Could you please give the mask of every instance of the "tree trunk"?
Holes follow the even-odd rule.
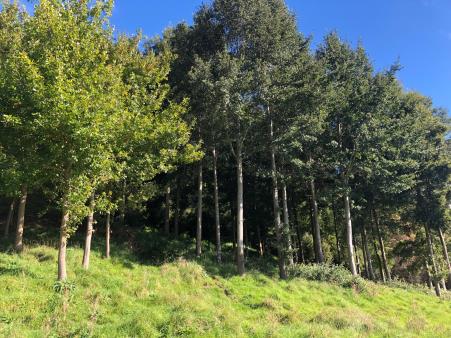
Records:
[[[344,197],[345,216],[346,224],[346,237],[347,241],[349,265],[351,273],[354,275],[357,275],[357,271],[355,261],[353,242],[352,225],[350,205],[350,201],[349,194],[347,191]]]
[[[214,197],[215,219],[216,241],[216,254],[217,262],[220,263],[222,259],[221,244],[221,232],[220,221],[219,198],[218,178],[217,173],[217,155],[216,148],[213,148],[212,152],[213,156],[213,165],[214,187]]]
[[[287,183],[283,182],[282,187],[283,211],[285,232],[286,231],[287,240],[288,254],[288,261],[291,266],[294,264],[293,256],[293,252],[291,235],[291,231],[289,221],[287,190],[286,184]]]
[[[169,236],[170,232],[170,197],[171,189],[169,183],[166,187],[166,191],[165,196],[166,197],[165,204],[165,216],[164,231],[165,235]]]
[[[93,192],[90,198],[90,209],[87,221],[85,240],[84,253],[83,258],[82,265],[85,270],[89,270],[90,256],[91,246],[93,231],[94,216],[95,200],[95,196]]]
[[[318,207],[316,195],[316,191],[315,182],[313,178],[310,181],[311,200],[312,212],[313,233],[316,258],[316,263],[324,263],[324,256],[322,248],[321,240],[321,236],[319,220]]]
[[[448,288],[451,288],[451,267],[448,250],[447,251],[447,246],[443,232],[441,227],[439,225],[438,232],[439,232],[439,236],[442,247],[444,257],[448,270]]]
[[[279,275],[282,280],[287,278],[285,263],[285,255],[283,245],[282,233],[281,224],[280,211],[278,191],[278,184],[276,163],[275,156],[275,148],[273,143],[274,135],[273,122],[271,118],[270,123],[270,139],[271,147],[270,145],[271,155],[271,172],[273,185],[273,189],[272,193],[273,197],[273,205],[275,228],[277,244],[278,263],[279,269]]]
[[[369,279],[374,281],[375,280],[375,276],[373,267],[372,263],[372,259],[368,244],[368,237],[366,227],[364,223],[363,222],[362,229],[362,239],[364,254],[366,258],[366,262],[368,273],[368,277]]]
[[[4,237],[6,240],[9,236],[9,232],[10,226],[11,225],[14,213],[15,205],[16,201],[14,198],[11,202],[10,207],[8,213],[7,219],[5,224],[4,233]]]
[[[428,249],[429,259],[432,264],[433,274],[433,282],[436,294],[439,298],[441,296],[441,292],[439,282],[437,279],[438,270],[435,258],[432,239],[430,232],[429,226],[430,225],[426,224],[424,226],[425,230]]]
[[[425,265],[425,269],[427,278],[427,284],[430,290],[432,291],[434,288],[433,282],[432,281],[432,277],[430,273],[430,268],[428,263],[426,261]]]
[[[236,155],[237,165],[237,252],[237,267],[239,275],[244,275],[245,271],[244,258],[244,245],[243,241],[244,233],[244,213],[243,190],[243,169],[242,154],[242,150],[241,139],[237,143]]]
[[[122,191],[122,198],[121,213],[120,217],[121,221],[121,226],[124,227],[125,225],[125,221],[127,202],[126,190],[127,188],[127,183],[126,179],[123,180]]]
[[[203,197],[203,169],[202,162],[200,162],[198,168],[198,192],[197,211],[197,215],[196,238],[196,256],[200,258],[202,251],[202,219]]]
[[[19,203],[17,219],[17,225],[15,243],[15,251],[18,252],[22,252],[23,250],[23,234],[24,230],[25,210],[27,198],[27,188],[24,184],[21,189],[21,195]]]
[[[336,240],[337,259],[338,259],[337,263],[340,264],[342,260],[341,257],[341,249],[338,231],[337,225],[337,221],[336,208],[335,206],[332,207],[333,215],[334,228]]]
[[[376,227],[377,234],[381,251],[381,256],[384,270],[387,281],[391,281],[391,274],[389,270],[387,260],[385,247],[382,235],[380,228],[379,219],[378,215],[375,209],[373,207],[373,214]]]
[[[355,242],[354,243],[354,250],[356,262],[357,275],[361,275],[362,273],[361,269],[361,265],[360,258],[358,254],[358,248]]]
[[[65,201],[64,203],[61,222],[60,229],[59,249],[58,256],[58,280],[63,281],[67,279],[66,259],[67,237],[69,214],[68,209]]]
[[[176,197],[176,204],[174,222],[174,234],[177,238],[179,236],[179,232],[180,214],[180,201],[181,197],[180,186],[180,182],[179,178],[177,178]]]
[[[262,257],[264,256],[264,248],[261,235],[261,231],[259,223],[257,223],[257,234],[258,244],[259,256]]]
[[[110,212],[107,212],[106,219],[106,249],[105,256],[108,260],[110,257],[110,244],[111,226],[111,217]]]

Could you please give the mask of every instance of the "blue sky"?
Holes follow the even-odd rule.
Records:
[[[432,98],[436,106],[442,106],[451,110],[451,0],[286,0],[288,6],[297,16],[300,31],[307,35],[313,35],[314,45],[320,42],[323,36],[332,30],[338,31],[342,37],[353,44],[361,41],[367,50],[377,69],[387,68],[399,58],[403,68],[399,76],[406,89],[419,91]],[[159,34],[167,27],[182,21],[191,22],[194,13],[204,0],[116,0],[116,6],[113,15],[112,22],[117,31],[131,34],[140,28],[146,36],[153,36]]]

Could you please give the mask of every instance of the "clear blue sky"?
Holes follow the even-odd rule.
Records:
[[[322,37],[331,30],[337,30],[343,38],[354,44],[361,41],[366,48],[377,69],[387,68],[399,58],[403,68],[399,76],[406,89],[419,91],[432,98],[436,106],[443,106],[451,110],[451,0],[286,0],[288,6],[297,16],[300,31],[307,35],[313,35],[314,45],[321,41]],[[160,34],[165,28],[183,21],[191,22],[194,12],[204,0],[117,0],[112,21],[118,31],[132,34],[139,28],[148,36]]]

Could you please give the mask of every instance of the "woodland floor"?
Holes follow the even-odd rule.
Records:
[[[81,269],[82,249],[70,248],[68,252],[69,283],[63,285],[55,284],[57,251],[49,246],[29,245],[22,255],[0,252],[0,337],[240,337],[451,337],[451,301],[438,299],[423,290],[412,288],[391,287],[369,283],[365,289],[345,288],[328,283],[295,279],[281,281],[276,278],[272,265],[264,262],[249,262],[250,269],[244,277],[235,276],[233,263],[225,263],[219,268],[208,251],[203,259],[197,260],[166,255],[170,250],[161,249],[162,259],[139,260],[126,249],[113,248],[113,258],[109,260],[102,259],[100,243],[95,243],[89,271]],[[150,248],[147,254],[160,250],[159,245]],[[171,241],[176,247],[178,241]]]

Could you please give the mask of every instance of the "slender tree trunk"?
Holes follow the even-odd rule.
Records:
[[[322,248],[321,240],[321,236],[319,220],[318,206],[317,202],[315,182],[313,178],[310,181],[311,200],[312,212],[312,217],[313,233],[316,258],[316,263],[324,263],[324,256]]]
[[[377,257],[379,270],[380,276],[383,283],[386,283],[386,277],[384,271],[382,260],[378,252],[377,241],[373,233],[373,244],[376,257]]]
[[[430,268],[428,263],[426,261],[425,265],[425,269],[427,278],[427,284],[430,290],[432,291],[434,288],[433,282],[432,281],[432,277],[430,273]]]
[[[181,179],[177,178],[176,195],[176,204],[174,222],[174,234],[177,238],[179,236],[179,232],[180,214],[180,201],[181,197],[180,186],[180,180]]]
[[[439,282],[437,279],[438,270],[436,262],[435,257],[432,239],[430,232],[429,226],[430,225],[426,224],[424,226],[425,230],[428,249],[429,259],[432,264],[433,274],[433,282],[436,294],[439,298],[441,296],[441,292]]]
[[[91,246],[93,232],[94,214],[95,200],[95,196],[93,192],[90,198],[90,210],[87,221],[87,225],[85,238],[85,242],[83,260],[82,265],[85,270],[89,269],[90,258]]]
[[[21,189],[21,195],[19,203],[17,219],[17,225],[15,243],[15,251],[18,252],[22,252],[23,250],[23,234],[24,230],[25,214],[25,210],[27,198],[27,188],[24,184]]]
[[[448,287],[451,288],[451,265],[448,251],[447,246],[443,232],[441,227],[439,226],[438,230],[439,234],[439,236],[442,247],[444,257],[448,270]]]
[[[303,264],[305,264],[305,258],[303,244],[303,237],[301,231],[301,225],[298,223],[296,226],[296,231],[299,245],[298,252],[299,257],[298,261],[299,261]],[[297,213],[293,214],[296,215],[296,214]]]
[[[164,231],[165,235],[169,236],[170,232],[170,202],[171,204],[170,197],[171,189],[169,183],[166,187],[166,191],[165,196],[166,197],[165,204],[165,216]]]
[[[243,171],[242,150],[241,139],[237,143],[236,155],[237,165],[237,266],[239,275],[244,275],[245,271],[244,252],[244,245],[243,241],[244,233],[244,213],[243,190]]]
[[[368,237],[366,227],[364,223],[363,222],[362,229],[362,240],[364,253],[366,257],[366,261],[368,273],[368,278],[371,280],[375,280],[375,276],[373,267],[372,263],[372,259],[368,244]]]
[[[358,254],[358,247],[354,240],[354,250],[356,262],[357,275],[361,275],[362,273],[361,269],[361,265],[360,258]]]
[[[341,257],[341,249],[339,236],[337,224],[337,220],[336,209],[335,205],[332,207],[333,215],[334,228],[336,240],[336,246],[338,263],[340,264],[342,260]]]
[[[344,197],[345,216],[346,224],[346,235],[348,251],[349,260],[349,264],[350,270],[353,275],[357,275],[357,271],[355,261],[353,242],[352,225],[350,205],[350,201],[349,194],[347,191]]]
[[[376,227],[377,234],[381,251],[381,255],[383,266],[387,280],[391,282],[391,274],[389,270],[387,260],[385,247],[382,235],[380,228],[379,218],[376,210],[373,207],[373,214]]]
[[[108,260],[110,257],[110,245],[111,227],[111,216],[110,212],[107,212],[106,219],[106,249],[105,256]]]
[[[9,231],[12,221],[13,218],[16,201],[14,198],[11,202],[10,207],[8,213],[7,219],[5,224],[4,233],[4,237],[6,240],[9,236]]]
[[[212,152],[213,156],[213,165],[214,187],[214,198],[215,216],[215,220],[216,242],[216,254],[217,262],[220,263],[222,259],[221,244],[221,230],[220,221],[219,198],[218,178],[217,171],[217,155],[216,148],[213,148]]]
[[[121,222],[121,226],[124,227],[125,225],[126,208],[127,202],[126,190],[127,188],[127,183],[126,179],[123,180],[122,191],[122,198],[121,215],[120,214]]]
[[[288,203],[287,191],[287,187],[285,182],[283,182],[282,185],[282,191],[283,207],[284,225],[287,235],[288,258],[289,265],[294,265],[293,254],[292,241],[291,236],[291,232],[289,220]]]
[[[271,163],[271,171],[273,186],[273,205],[275,228],[277,244],[278,261],[279,271],[279,275],[282,280],[287,278],[285,263],[285,255],[283,245],[282,231],[281,222],[279,201],[278,184],[277,172],[275,154],[275,148],[273,142],[274,135],[273,122],[271,118],[270,123]]]
[[[200,162],[198,168],[198,190],[197,211],[197,215],[196,238],[196,256],[200,258],[202,251],[202,219],[203,197],[203,167],[202,162]]]
[[[66,258],[67,238],[69,215],[68,209],[66,205],[67,202],[64,202],[61,222],[60,229],[59,250],[58,255],[58,280],[63,281],[67,279]]]
[[[257,234],[258,244],[259,256],[262,257],[264,256],[264,248],[262,240],[261,231],[259,223],[257,223]]]

